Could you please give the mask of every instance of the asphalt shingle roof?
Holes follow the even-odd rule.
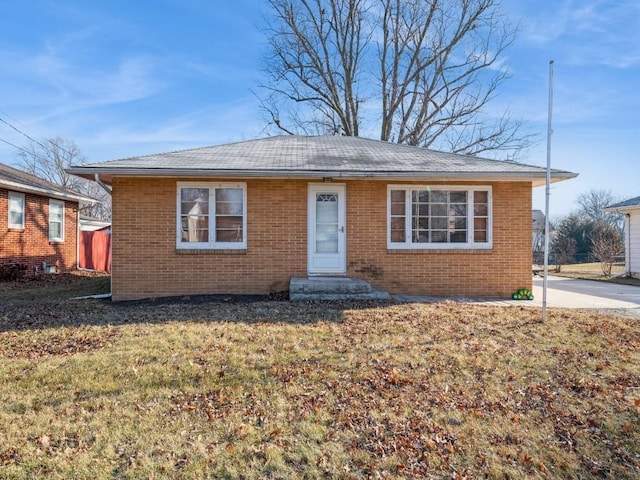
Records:
[[[209,171],[213,173],[234,172],[261,172],[266,175],[278,173],[282,174],[323,172],[366,175],[371,174],[471,174],[515,174],[539,176],[545,172],[544,168],[523,164],[441,152],[415,147],[356,137],[326,136],[311,137],[286,135],[270,137],[242,142],[164,153],[142,156],[91,164],[70,168],[71,173],[89,175],[91,171],[123,174],[135,170],[139,175],[143,169],[150,175],[159,170]],[[569,172],[554,170],[558,174],[566,174],[567,179],[576,175]]]
[[[626,207],[640,207],[640,196],[616,203],[606,207],[608,209],[620,209]]]
[[[35,193],[56,198],[68,198],[76,200],[93,201],[73,191],[33,175],[0,163],[0,186],[10,189],[17,189]]]

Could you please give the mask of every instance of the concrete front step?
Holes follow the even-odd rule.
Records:
[[[373,289],[369,283],[360,279],[353,279],[345,277],[292,277],[290,283],[289,293],[291,301],[304,300],[382,300],[390,298],[388,293],[379,290]]]

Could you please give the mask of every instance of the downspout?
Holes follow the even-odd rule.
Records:
[[[100,179],[100,176],[97,172],[94,176],[95,181],[108,193],[110,194],[112,193],[112,189]]]
[[[79,255],[80,233],[80,202],[78,202],[76,212],[76,266],[76,270],[80,270],[79,263]]]
[[[626,224],[627,248],[626,252],[627,264],[627,273],[630,277],[632,275],[631,260],[631,213],[625,213],[626,220]]]

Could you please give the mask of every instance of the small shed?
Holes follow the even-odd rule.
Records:
[[[604,211],[616,211],[625,214],[625,262],[627,275],[638,277],[640,276],[640,196],[632,198],[603,208]]]

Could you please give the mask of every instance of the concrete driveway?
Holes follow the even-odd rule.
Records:
[[[640,287],[596,281],[574,279],[552,276],[548,276],[547,307],[576,308],[619,309],[631,309],[640,315]],[[533,291],[535,300],[527,303],[531,305],[541,306],[543,293],[543,278],[534,277],[533,284]]]

